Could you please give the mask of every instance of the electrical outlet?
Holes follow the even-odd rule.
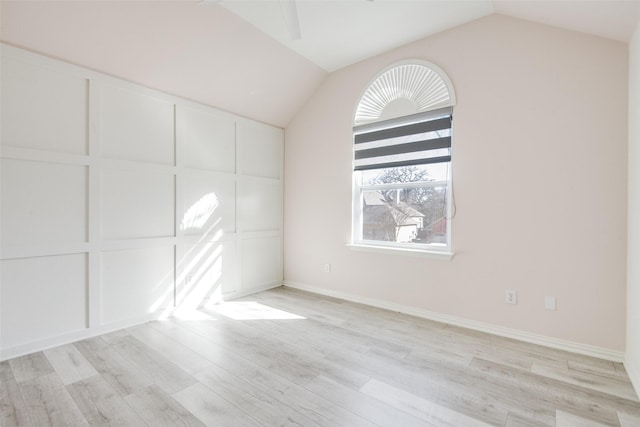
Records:
[[[556,310],[556,297],[554,296],[545,296],[545,309],[550,310]]]
[[[510,304],[517,304],[517,291],[515,290],[506,290],[505,295],[505,303]]]
[[[331,264],[328,263],[323,265],[323,271],[326,273],[330,273],[331,271]]]

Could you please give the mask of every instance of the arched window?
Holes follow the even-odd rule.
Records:
[[[446,74],[435,65],[422,61],[413,61],[397,64],[385,70],[376,77],[363,94],[356,109],[353,132],[354,139],[353,239],[353,244],[373,248],[406,249],[446,253],[451,253],[451,159],[452,109],[456,99],[453,88]]]

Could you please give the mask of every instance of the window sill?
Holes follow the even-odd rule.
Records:
[[[450,252],[431,251],[423,249],[418,249],[404,248],[381,246],[358,244],[346,244],[351,250],[368,252],[381,253],[396,255],[412,256],[417,257],[433,259],[445,261],[451,261],[455,254]]]

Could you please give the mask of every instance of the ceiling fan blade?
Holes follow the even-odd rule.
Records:
[[[297,40],[301,39],[301,33],[299,19],[296,2],[295,0],[280,0],[280,4],[284,19],[289,35],[292,40]]]

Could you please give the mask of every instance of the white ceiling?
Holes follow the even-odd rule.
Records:
[[[327,71],[333,71],[405,44],[490,14],[497,13],[625,42],[629,41],[640,16],[640,0],[502,0],[498,1],[484,0],[296,0],[301,39],[291,40],[281,3],[289,0],[203,0],[202,5],[218,4],[237,15],[284,45]]]

